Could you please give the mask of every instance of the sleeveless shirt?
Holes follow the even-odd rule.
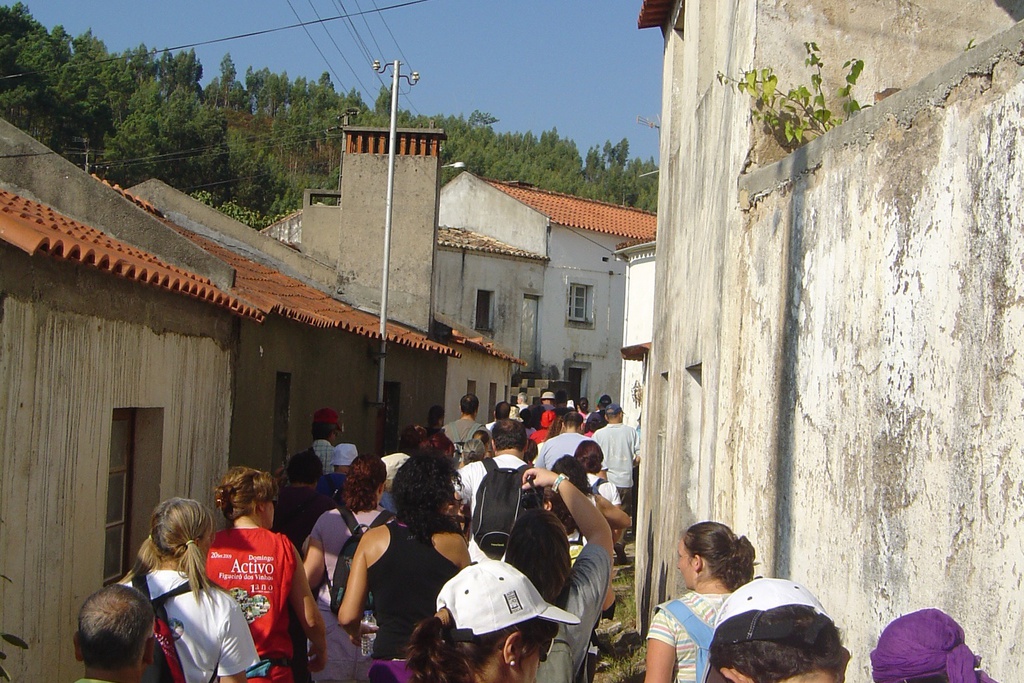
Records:
[[[437,596],[442,586],[458,572],[458,568],[430,544],[424,543],[410,535],[407,527],[393,520],[385,526],[390,532],[390,542],[384,554],[368,568],[368,583],[373,596],[379,630],[374,644],[373,659],[404,659],[406,646],[417,623],[435,614]]]

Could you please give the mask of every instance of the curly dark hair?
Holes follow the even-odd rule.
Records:
[[[407,526],[411,535],[424,543],[431,543],[432,536],[437,533],[461,533],[461,528],[454,518],[445,513],[454,499],[456,488],[460,481],[452,459],[438,450],[422,449],[413,453],[396,474],[391,491],[397,510],[397,518]]]
[[[807,638],[800,637],[799,633],[820,622],[813,608],[802,605],[787,605],[765,611],[759,621],[760,627],[768,628],[776,624],[792,624],[796,632],[793,636],[780,640],[766,640],[731,642],[713,641],[710,647],[709,665],[717,669],[732,668],[760,683],[775,683],[795,677],[816,672],[824,672],[838,677],[846,668],[850,656],[842,645],[840,633],[832,621],[825,619],[813,642],[807,642]]]
[[[372,454],[366,454],[357,457],[351,464],[342,489],[342,499],[346,508],[353,512],[369,511],[375,509],[378,503],[377,492],[386,479],[387,475],[386,467],[380,457]]]

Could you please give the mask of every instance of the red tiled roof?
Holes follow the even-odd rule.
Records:
[[[627,238],[654,240],[658,220],[656,214],[638,209],[587,199],[541,189],[522,183],[482,179],[489,184],[548,217],[552,221],[564,226],[586,229]]]
[[[201,236],[171,224],[183,235],[197,243],[200,247],[222,260],[236,270],[236,276],[233,291],[267,314],[271,313],[316,327],[339,329],[369,338],[380,339],[379,318],[373,314],[358,310],[333,298],[319,290],[272,268],[246,258]],[[386,329],[388,342],[454,357],[461,355],[449,346],[430,340],[427,336],[397,323],[388,322]]]
[[[437,245],[443,247],[498,254],[543,261],[550,260],[546,257],[509,245],[494,238],[464,229],[440,226],[438,230]]]
[[[498,346],[492,339],[476,333],[463,326],[453,319],[436,312],[434,318],[439,322],[451,329],[451,338],[453,342],[478,350],[493,356],[516,364],[525,366],[526,362]]]
[[[262,321],[263,315],[257,309],[221,290],[208,278],[170,264],[147,252],[115,239],[103,232],[67,217],[44,205],[0,189],[0,239],[21,249],[30,255],[45,253],[55,258],[77,262],[131,280],[147,284],[205,301],[238,314]]]
[[[674,5],[674,0],[643,0],[642,6],[638,18],[638,28],[642,29],[656,27],[662,27],[665,23]]]
[[[380,339],[379,318],[349,306],[298,280],[235,253],[166,219],[158,208],[115,185],[113,189],[210,253],[234,268],[236,273],[233,291],[256,306],[264,314],[272,313],[316,327],[333,327],[374,339]],[[435,352],[454,357],[461,357],[458,352],[400,324],[389,322],[386,327],[387,342]],[[106,181],[96,178],[105,184],[110,185]]]
[[[621,348],[621,355],[624,360],[638,361],[643,360],[649,353],[651,349],[651,342],[644,342],[646,343],[637,344]]]

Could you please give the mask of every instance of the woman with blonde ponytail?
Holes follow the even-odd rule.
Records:
[[[688,591],[679,598],[658,606],[649,629],[645,683],[698,683],[704,680],[703,671],[707,668],[708,652],[717,615],[730,594],[753,579],[755,551],[746,536],[737,537],[729,527],[718,522],[706,521],[690,526],[678,544],[678,567]]]
[[[308,664],[309,671],[316,672],[322,670],[326,662],[325,626],[312,594],[296,548],[285,534],[271,532],[278,486],[271,474],[246,467],[235,467],[227,472],[215,490],[217,504],[230,527],[217,533],[210,549],[206,567],[207,574],[216,584],[229,591],[242,608],[260,658],[259,664],[248,671],[248,680],[266,683],[293,683],[293,644],[289,631],[291,619],[289,607],[312,644]]]
[[[134,566],[122,582],[134,585],[154,599],[169,593],[175,594],[166,601],[167,622],[175,634],[174,647],[187,683],[206,683],[216,676],[224,683],[245,683],[245,670],[259,659],[243,615],[232,598],[209,582],[205,570],[205,559],[213,537],[213,521],[209,510],[193,499],[172,498],[158,505],[152,514],[150,535],[142,544]]]

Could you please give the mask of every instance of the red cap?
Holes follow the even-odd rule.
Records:
[[[334,409],[327,407],[316,410],[313,416],[313,422],[324,423],[334,425],[338,425],[339,421],[338,413]]]

